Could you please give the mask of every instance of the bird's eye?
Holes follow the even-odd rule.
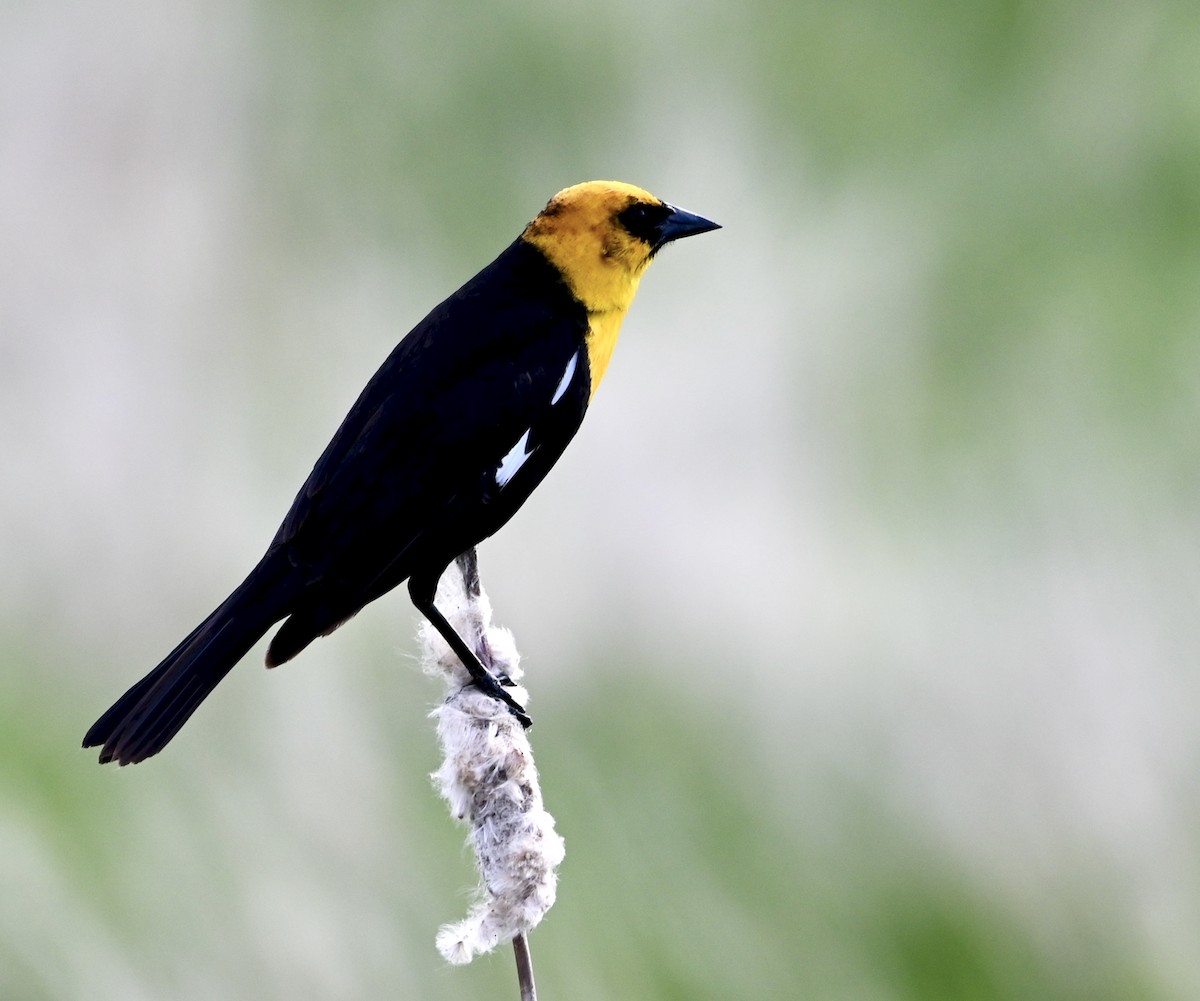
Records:
[[[657,244],[660,236],[659,229],[661,224],[670,213],[670,209],[663,205],[653,205],[640,202],[631,205],[618,214],[618,218],[622,226],[633,236],[652,246]]]

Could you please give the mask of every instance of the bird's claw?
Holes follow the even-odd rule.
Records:
[[[482,678],[475,678],[472,682],[480,691],[505,705],[509,711],[521,724],[524,729],[529,729],[532,725],[532,720],[525,710],[502,685],[514,686],[514,682],[505,674],[498,678],[488,673]]]

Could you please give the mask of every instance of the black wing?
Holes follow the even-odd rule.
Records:
[[[553,462],[580,423],[588,400],[580,380],[587,380],[585,338],[588,316],[539,251],[518,240],[487,268],[441,304],[399,343],[366,387],[299,492],[272,545],[300,572],[310,593],[296,608],[315,630],[324,632],[408,575],[397,565],[407,551],[437,549],[426,536],[445,532],[472,535],[464,549],[492,531],[512,513]],[[461,524],[496,486],[495,474],[522,436],[532,428],[537,438],[551,443],[496,508],[511,507],[494,526]],[[564,374],[574,366],[573,392],[563,399]],[[376,583],[386,571],[385,588]]]

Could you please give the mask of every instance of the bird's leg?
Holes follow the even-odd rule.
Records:
[[[471,676],[473,684],[482,692],[504,703],[525,728],[532,726],[532,721],[524,709],[502,685],[499,680],[486,669],[476,655],[451,626],[431,600],[426,607],[417,605],[419,611],[425,615],[458,657]]]
[[[525,728],[532,726],[532,720],[523,708],[489,671],[485,668],[476,655],[436,607],[433,598],[436,587],[436,580],[433,588],[424,587],[414,578],[409,579],[409,592],[415,607],[427,618],[458,657],[470,675],[473,683],[480,691],[503,703]]]

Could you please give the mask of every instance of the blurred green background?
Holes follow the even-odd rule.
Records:
[[[8,2],[0,16],[0,559],[0,995],[7,999],[515,998],[509,951],[451,970],[432,946],[437,925],[465,914],[473,865],[426,776],[438,764],[428,712],[439,691],[415,669],[414,612],[395,594],[274,675],[247,661],[161,756],[138,768],[101,770],[77,743],[90,722],[218,602],[259,555],[321,447],[390,346],[432,305],[496,254],[559,187],[593,177],[624,178],[726,226],[664,253],[648,276],[592,415],[560,466],[507,530],[480,550],[485,584],[524,652],[547,803],[568,843],[557,906],[531,939],[544,999],[1193,999],[1200,995],[1200,825],[1197,653],[1200,649],[1200,9],[1190,3],[555,3],[133,1],[122,4]]]

